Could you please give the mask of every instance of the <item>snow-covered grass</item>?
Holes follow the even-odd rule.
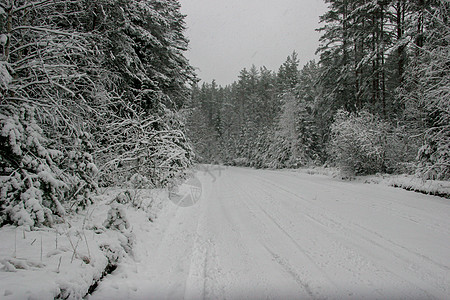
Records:
[[[123,259],[133,256],[133,246],[135,241],[134,228],[136,222],[150,222],[155,219],[167,196],[163,190],[130,190],[110,189],[97,196],[94,204],[78,214],[66,216],[64,224],[57,224],[52,228],[40,228],[30,231],[25,227],[6,226],[0,229],[0,299],[51,299],[55,298],[70,299],[79,299],[85,296],[95,288],[96,284],[106,274],[114,270]],[[122,222],[128,226],[119,226]],[[117,215],[117,210],[121,212],[120,216]]]

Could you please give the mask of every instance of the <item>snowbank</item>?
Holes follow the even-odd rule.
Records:
[[[390,186],[401,188],[408,190],[430,195],[440,196],[441,197],[450,198],[450,181],[428,180],[424,180],[420,178],[416,177],[412,175],[391,175],[389,176],[383,176],[373,177],[366,180],[369,183],[377,183],[386,184]]]
[[[424,180],[413,175],[408,175],[404,174],[400,175],[376,174],[378,175],[358,176],[344,179],[357,181],[369,184],[381,184],[394,187],[401,188],[411,191],[448,198],[450,198],[450,181],[428,180]],[[304,168],[296,170],[291,170],[294,171],[314,175],[323,175],[336,178],[338,177],[342,178],[338,169],[334,168],[316,167],[312,168]]]
[[[96,197],[96,203],[78,215],[67,216],[65,223],[56,225],[52,228],[46,228],[30,231],[25,227],[6,226],[0,229],[0,299],[80,299],[85,296],[95,288],[98,281],[108,273],[112,272],[125,257],[132,257],[134,240],[133,227],[137,220],[149,222],[155,218],[162,205],[165,196],[163,191],[149,190],[129,190],[127,194],[124,190],[114,189]],[[129,226],[111,226],[111,222],[115,224],[121,223],[114,219],[114,211],[121,211],[120,217]],[[123,195],[130,195],[132,202],[123,199]]]

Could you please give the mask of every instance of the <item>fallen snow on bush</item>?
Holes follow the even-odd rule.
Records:
[[[65,223],[55,224],[53,228],[44,227],[31,231],[26,227],[6,226],[0,229],[0,299],[80,299],[88,294],[102,277],[116,268],[124,258],[132,259],[135,237],[133,232],[136,224],[147,223],[154,219],[161,208],[165,196],[163,191],[153,190],[123,190],[116,189],[105,191],[103,195],[98,195],[95,203],[79,214],[65,217]],[[128,200],[125,195],[133,195]]]

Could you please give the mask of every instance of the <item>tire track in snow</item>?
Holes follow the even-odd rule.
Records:
[[[301,275],[299,275],[289,262],[285,259],[281,257],[268,248],[266,245],[263,245],[266,250],[271,254],[273,258],[287,273],[291,275],[292,278],[301,286],[302,286],[307,293],[311,298],[311,299],[315,299],[318,300],[323,298],[318,298],[311,289],[311,288],[307,282],[305,282]]]
[[[270,221],[288,240],[306,259],[309,263],[309,267],[313,267],[315,274],[311,275],[316,279],[321,278],[328,282],[327,286],[332,286],[337,291],[341,289],[336,283],[317,263],[312,257],[309,251],[299,244],[293,236],[270,214],[244,189],[238,184],[237,185],[242,196],[241,199],[255,218],[258,219],[261,225],[268,224],[262,219],[260,214],[256,214],[249,204],[247,200],[251,201],[265,217],[265,219]],[[300,275],[293,270],[295,268],[286,263],[282,264],[281,265],[286,272],[298,283],[304,288],[308,287],[305,291],[314,298],[317,298],[311,290],[310,284],[308,284],[306,279],[301,279]],[[272,250],[269,250],[269,246],[267,246],[267,241],[263,242],[261,236],[259,241],[264,248],[268,251],[278,264],[282,261],[281,257]],[[287,247],[288,243],[283,243],[283,247]],[[309,268],[308,273],[313,271]],[[323,280],[319,280],[323,285]],[[305,269],[308,269],[304,266],[301,266]],[[320,289],[320,286],[316,287]]]
[[[444,234],[450,235],[450,227],[443,227],[440,222],[436,222],[430,223],[430,220],[434,220],[436,216],[425,212],[422,208],[404,203],[396,204],[394,199],[385,199],[381,197],[375,202],[371,202],[368,208],[372,209],[376,209],[385,213],[392,213],[391,215],[395,217],[399,217],[412,222]],[[344,191],[352,194],[356,192],[347,186],[352,183],[347,181],[339,182],[339,185],[321,182],[319,183],[312,180],[308,180],[308,184],[317,186],[318,190],[325,186],[330,187],[335,190]],[[252,174],[250,176],[265,183],[281,189],[286,192],[312,204],[316,204],[301,196],[259,175]],[[425,218],[420,218],[421,223],[415,217],[408,215],[401,209],[396,209],[392,207],[393,204],[400,205],[420,214],[426,214]],[[288,180],[304,181],[305,179],[300,177],[301,173],[294,172],[290,174],[278,171],[272,171],[274,174],[284,176]],[[417,197],[417,193],[405,191],[390,187],[376,186],[380,188],[392,189],[396,193],[411,193]],[[361,184],[356,184],[359,186],[364,186]],[[313,179],[313,175],[309,175]],[[450,204],[446,205],[450,206]]]
[[[441,291],[437,297],[444,298],[448,290],[449,282],[445,276],[448,275],[448,267],[428,259],[424,259],[423,255],[414,252],[404,247],[400,247],[379,234],[377,235],[350,221],[344,222],[341,218],[338,222],[335,217],[331,217],[327,216],[322,212],[317,211],[317,204],[285,188],[270,182],[257,176],[249,175],[258,180],[279,189],[294,198],[302,200],[308,204],[308,208],[304,206],[299,207],[298,201],[289,201],[289,205],[296,207],[303,215],[317,224],[321,225],[331,235],[340,240],[340,243],[349,244],[363,252],[367,258],[373,257],[373,253],[383,253],[384,261],[373,261],[380,265],[393,276],[414,286],[422,291],[424,296],[428,298],[436,298],[426,290],[432,282]],[[435,268],[428,266],[424,269],[423,264],[419,265],[415,263],[416,259],[412,259],[403,253],[406,252],[444,270],[441,275],[437,275]],[[329,222],[323,222],[311,215],[312,211],[314,216],[319,216]],[[387,247],[386,243],[390,244],[401,251],[394,251],[391,247]],[[410,276],[412,270],[419,278]],[[273,193],[272,191],[266,189],[266,192]],[[365,237],[368,233],[372,238]],[[311,211],[311,207],[316,208],[316,210]],[[310,211],[310,213],[304,212],[305,209]],[[364,234],[359,230],[360,229],[364,230]],[[405,269],[404,266],[411,266]],[[330,228],[330,224],[335,225]],[[400,265],[399,260],[403,261]]]
[[[207,223],[209,214],[207,209],[209,193],[202,194],[203,200],[199,209],[199,220],[196,229],[196,234],[190,266],[185,286],[184,299],[225,299],[223,289],[217,286],[217,279],[220,274],[220,268],[217,259],[214,240],[208,237],[208,225]]]
[[[198,225],[199,219],[199,214],[193,207],[183,208],[176,206],[168,224],[164,227],[159,244],[155,252],[148,260],[147,271],[145,276],[148,277],[148,286],[141,288],[144,297],[151,295],[153,299],[179,299],[184,296],[186,285],[186,279],[189,273],[191,258],[193,254],[196,235],[195,229]]]
[[[411,250],[397,243],[396,243],[389,239],[372,230],[368,229],[363,226],[356,223],[349,222],[353,227],[358,227],[363,230],[372,235],[376,236],[393,245],[393,246],[401,248],[401,249],[427,261],[435,266],[449,272],[450,267],[437,262],[426,256],[420,253]],[[314,202],[307,200],[307,199],[280,187],[281,186],[268,182],[268,181],[257,176],[253,176],[257,179],[273,185],[274,186],[288,192],[295,197],[306,201],[314,206],[318,207]],[[326,218],[329,221],[335,224],[339,224],[342,230],[348,230],[351,228],[344,228],[342,225],[343,222],[338,222],[334,219],[324,215],[322,212],[317,215],[321,215],[322,218]],[[315,217],[305,213],[304,215],[313,221],[323,226],[327,226],[322,222]],[[408,220],[412,220],[404,216],[400,216]],[[436,227],[431,227],[434,229]],[[356,229],[351,229],[354,231]],[[362,237],[366,239],[368,238]]]
[[[329,220],[328,224],[333,223],[341,230],[335,232],[343,233],[341,232],[353,232],[352,236],[356,235],[361,239],[370,243],[374,246],[379,248],[394,256],[398,259],[403,261],[406,264],[411,266],[417,273],[417,270],[422,270],[422,273],[417,274],[424,279],[428,277],[437,279],[441,282],[445,283],[445,275],[436,276],[436,267],[447,273],[450,269],[448,266],[439,263],[420,253],[411,250],[383,236],[377,232],[369,229],[359,224],[352,222],[347,222],[347,226],[344,226],[342,221],[336,221],[336,219],[325,215],[325,214],[316,212],[315,215],[319,216],[323,219]],[[423,269],[414,262],[415,260],[399,253],[403,251],[406,252],[434,266],[428,266],[428,273],[423,273]],[[326,225],[318,219],[310,214],[304,213],[305,216],[323,226],[330,228]],[[366,234],[362,234],[357,228],[363,230]],[[398,248],[399,252],[393,251],[393,248]],[[391,245],[393,247],[386,247],[386,243]],[[373,238],[369,238],[365,235],[368,234]]]

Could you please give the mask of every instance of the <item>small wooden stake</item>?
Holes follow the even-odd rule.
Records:
[[[40,259],[42,263],[43,257],[43,245],[42,236],[42,232],[40,236],[41,244],[41,248]]]
[[[58,274],[60,272],[60,268],[62,257],[63,256],[60,256],[58,265],[57,272]]]
[[[15,233],[15,237],[14,252],[14,258],[16,258],[17,252],[17,229],[16,227]]]

